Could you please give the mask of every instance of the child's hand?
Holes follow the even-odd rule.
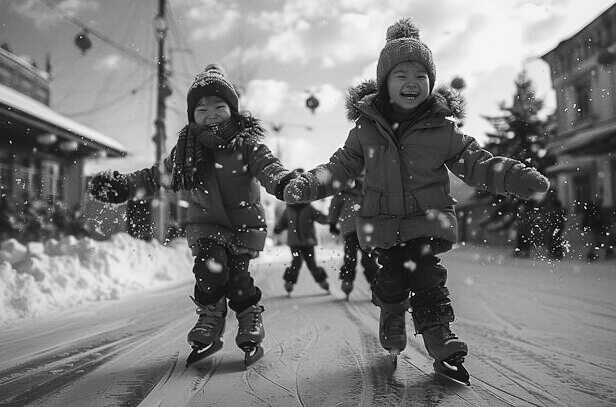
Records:
[[[329,230],[332,235],[340,235],[341,231],[340,230],[336,225],[336,223],[330,223]]]
[[[302,203],[310,201],[310,196],[311,188],[310,181],[304,176],[300,176],[291,180],[284,188],[283,195],[285,203],[291,204]]]
[[[126,176],[116,171],[105,171],[94,176],[90,182],[88,190],[95,199],[102,202],[115,203],[121,203],[128,200],[128,183]]]
[[[529,199],[536,193],[546,193],[550,184],[547,178],[532,167],[522,167],[518,164],[517,164],[506,177],[505,182],[505,188],[508,193],[513,194],[523,199]]]
[[[275,188],[275,192],[274,194],[276,198],[280,200],[284,200],[284,190],[290,181],[300,175],[300,173],[295,170],[289,172],[285,175],[278,181],[278,185]]]

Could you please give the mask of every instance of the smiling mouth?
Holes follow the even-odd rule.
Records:
[[[412,101],[416,99],[419,95],[419,92],[413,91],[402,91],[400,94],[402,97],[408,100]]]

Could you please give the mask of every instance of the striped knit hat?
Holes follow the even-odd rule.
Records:
[[[392,25],[387,29],[386,38],[386,45],[381,51],[377,65],[377,89],[381,89],[386,84],[388,75],[393,67],[402,62],[418,62],[424,65],[427,71],[430,84],[430,93],[434,87],[436,74],[436,69],[433,60],[431,51],[420,39],[419,30],[409,18],[403,18]]]
[[[239,112],[239,97],[233,85],[227,80],[225,71],[221,65],[217,64],[210,64],[205,67],[204,71],[198,74],[188,91],[187,98],[187,110],[189,122],[194,122],[194,111],[197,103],[205,96],[217,96],[223,99],[229,106],[232,112]]]

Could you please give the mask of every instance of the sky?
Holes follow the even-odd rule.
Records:
[[[436,70],[436,85],[449,84],[457,75],[466,81],[467,116],[463,129],[483,143],[491,127],[483,116],[498,115],[500,102],[511,104],[515,78],[524,69],[533,82],[538,96],[547,102],[543,114],[550,114],[555,105],[548,66],[540,57],[585,26],[613,4],[606,0],[439,0],[386,1],[352,0],[331,1],[327,0],[168,0],[166,50],[168,56],[172,93],[166,104],[167,153],[175,143],[177,131],[186,123],[186,92],[196,73],[209,63],[218,62],[224,66],[230,80],[240,87],[242,95],[240,105],[264,121],[270,134],[265,141],[288,168],[311,168],[325,161],[344,141],[352,124],[345,119],[344,98],[347,89],[363,80],[375,78],[377,58],[384,45],[386,28],[402,17],[411,17],[421,30],[422,41],[432,49]],[[0,0],[0,43],[7,43],[15,54],[29,58],[42,67],[48,54],[52,63],[51,108],[122,143],[129,155],[123,160],[96,159],[87,163],[86,173],[111,168],[122,171],[132,171],[151,166],[155,159],[154,130],[156,87],[155,61],[157,52],[152,21],[157,12],[158,1],[88,0]],[[92,48],[83,54],[74,44],[74,37],[82,30],[75,22],[91,29]],[[313,114],[305,107],[305,99],[313,93],[321,103]]]

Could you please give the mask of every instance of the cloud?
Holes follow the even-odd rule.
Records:
[[[258,116],[268,117],[273,115],[281,110],[285,103],[289,98],[289,84],[282,81],[271,79],[259,79],[250,81],[246,86],[245,93],[241,100],[242,109],[246,109]]]
[[[190,24],[195,24],[196,28],[191,31],[190,38],[194,41],[198,41],[206,38],[213,39],[217,39],[222,37],[230,31],[234,27],[241,16],[234,4],[221,3],[213,0],[203,0],[200,4],[189,7],[186,16],[190,20]]]
[[[53,7],[50,7],[38,0],[26,0],[11,3],[12,10],[25,17],[32,20],[38,29],[45,29],[64,21],[64,16],[74,17],[84,10],[90,10],[97,11],[100,5],[94,0],[62,0],[55,2]]]

